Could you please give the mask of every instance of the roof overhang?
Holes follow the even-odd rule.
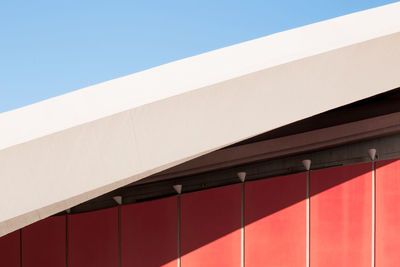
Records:
[[[175,62],[87,88],[0,115],[0,236],[110,191],[199,156],[254,136],[325,111],[396,88],[400,86],[400,4],[398,3],[306,26]]]

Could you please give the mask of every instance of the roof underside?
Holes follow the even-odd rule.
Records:
[[[339,127],[346,128],[367,126],[377,121],[382,121],[382,118],[394,120],[400,118],[400,88],[346,105],[273,130],[216,151],[153,175],[69,209],[71,213],[82,212],[111,207],[117,205],[112,197],[121,196],[124,204],[129,204],[174,195],[173,184],[183,184],[183,193],[206,189],[212,187],[226,185],[239,182],[235,174],[239,171],[247,170],[249,174],[247,180],[257,179],[297,172],[302,168],[298,159],[301,155],[310,157],[314,154],[321,158],[320,163],[316,162],[318,168],[369,161],[365,147],[370,148],[370,146],[361,144],[373,144],[378,149],[379,159],[384,159],[399,156],[400,149],[391,142],[392,136],[400,134],[400,126],[392,131],[371,133],[371,129],[359,129],[360,133],[364,134],[361,138],[349,139],[345,142],[340,142],[336,145],[319,143],[318,147],[310,145],[298,153],[283,153],[276,157],[271,157],[266,160],[251,161],[247,159],[245,164],[234,162],[227,167],[216,167],[217,159],[227,155],[237,153],[244,147],[251,144],[257,145],[266,141],[278,142],[286,137],[296,142],[298,135],[304,133],[318,135],[320,129],[324,129],[335,138],[335,129]],[[278,160],[289,163],[281,167],[269,166],[267,164]],[[356,156],[343,154],[343,149],[357,150]],[[361,152],[366,158],[357,158],[360,147],[365,148]],[[195,161],[201,161],[205,162],[204,166],[199,168]],[[266,165],[263,171],[257,170],[257,166]],[[383,124],[375,129],[391,126]],[[375,145],[374,140],[379,140],[380,146]],[[387,151],[386,147],[391,145],[392,149]],[[204,158],[215,158],[209,162]],[[225,153],[218,157],[217,153]],[[371,135],[364,135],[367,131]],[[325,155],[329,155],[329,160]],[[356,121],[357,125],[353,125]]]

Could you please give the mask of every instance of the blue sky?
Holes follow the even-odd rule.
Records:
[[[247,1],[223,0],[149,1],[124,0],[104,1],[99,0],[39,1],[0,0],[0,113],[88,86],[176,60],[274,33],[350,13],[397,1],[359,0],[311,0]]]

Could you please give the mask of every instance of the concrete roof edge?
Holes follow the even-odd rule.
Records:
[[[229,80],[265,69],[336,49],[398,32],[400,31],[400,2],[343,16],[275,34],[177,61],[123,77],[95,85],[11,111],[0,114],[0,127],[2,131],[0,142],[0,150],[108,116],[163,99],[195,90],[207,86]]]

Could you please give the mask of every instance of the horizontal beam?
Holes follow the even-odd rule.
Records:
[[[325,149],[325,148],[376,137],[400,132],[400,112],[390,114],[326,128],[279,138],[238,146],[231,147],[213,152],[171,168],[137,183],[138,184],[151,182],[184,176],[226,168],[258,161],[266,160],[279,157],[283,157],[315,150]]]

